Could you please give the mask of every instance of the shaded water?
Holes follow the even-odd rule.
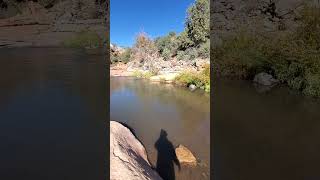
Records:
[[[6,180],[17,179],[49,180],[68,179],[86,180],[91,179],[104,179],[104,161],[105,157],[104,134],[104,123],[106,119],[105,92],[105,85],[103,59],[102,55],[88,55],[80,51],[55,48],[21,48],[19,49],[0,49],[0,158],[0,179]]]
[[[320,101],[304,97],[299,94],[284,87],[278,87],[266,93],[259,93],[259,90],[255,88],[251,82],[219,80],[214,83],[213,110],[213,140],[214,144],[213,155],[214,179],[221,180],[284,180],[288,179],[293,180],[320,180]]]
[[[151,163],[155,166],[165,165],[161,171],[166,171],[167,175],[172,178],[171,171],[168,167],[174,167],[176,179],[182,179],[186,180],[191,179],[209,179],[210,157],[210,105],[209,94],[200,91],[192,92],[184,88],[178,87],[168,84],[153,83],[149,81],[130,78],[112,77],[110,84],[111,91],[110,98],[110,113],[111,119],[125,123],[133,129],[139,139],[145,146]],[[199,165],[195,168],[181,166],[181,172],[174,161],[171,146],[175,147],[180,144],[183,144],[191,150],[199,160]],[[166,132],[160,135],[161,129]]]

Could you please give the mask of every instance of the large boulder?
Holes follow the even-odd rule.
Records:
[[[271,75],[267,73],[263,72],[261,73],[260,73],[256,75],[255,76],[253,81],[258,84],[266,86],[270,86],[274,85],[278,83],[278,80],[274,79],[272,75]]]
[[[110,179],[113,180],[161,180],[160,176],[152,169],[147,157],[146,150],[136,137],[132,133],[128,128],[117,122],[111,120],[110,125]]]

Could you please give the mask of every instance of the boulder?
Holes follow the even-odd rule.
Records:
[[[195,166],[197,165],[197,161],[195,157],[190,150],[186,147],[182,145],[179,145],[175,150],[175,152],[180,164],[185,164]]]
[[[278,80],[274,79],[272,75],[271,75],[267,73],[263,72],[261,73],[260,73],[256,75],[255,76],[253,81],[256,83],[261,84],[259,85],[270,86],[277,84],[278,82]]]
[[[131,180],[161,180],[161,177],[157,173],[157,172],[152,169],[147,157],[146,151],[141,143],[132,133],[128,128],[117,122],[111,120],[110,125],[110,180],[122,180],[126,179]]]
[[[189,87],[190,90],[193,91],[197,88],[194,84],[190,84]]]

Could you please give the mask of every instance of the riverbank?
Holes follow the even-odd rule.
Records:
[[[182,69],[179,65],[180,70],[172,70],[177,68],[175,66],[168,68],[172,71],[159,71],[155,74],[148,70],[143,70],[143,68],[130,68],[130,64],[118,63],[111,65],[110,70],[110,76],[115,77],[133,77],[147,79],[153,82],[172,83],[190,88],[192,91],[198,88],[202,89],[210,93],[210,64],[209,60],[203,60],[200,67],[199,62],[195,61],[195,63],[191,63],[188,65],[184,65]]]
[[[55,4],[51,7],[47,8],[33,1],[28,1],[25,3],[21,4],[21,12],[9,17],[5,16],[5,18],[0,19],[0,47],[60,47],[67,46],[69,42],[74,42],[74,39],[84,39],[89,42],[87,44],[78,41],[78,44],[82,45],[88,48],[93,48],[98,46],[102,47],[106,40],[106,21],[105,16],[101,15],[102,16],[87,15],[88,8],[84,11],[70,12],[73,10],[78,8],[73,8],[75,2],[67,1],[63,1]],[[107,4],[96,4],[97,7],[93,7],[89,10],[95,12],[101,11],[99,9],[105,6]],[[2,14],[6,14],[5,10],[3,10]],[[83,8],[90,5],[86,5],[81,8]]]

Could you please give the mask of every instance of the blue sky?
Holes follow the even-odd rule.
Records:
[[[193,0],[110,0],[110,36],[111,42],[121,46],[131,46],[134,42],[135,37],[138,33],[142,31],[148,34],[153,38],[160,36],[165,35],[171,31],[174,31],[178,33],[183,31],[187,8],[195,1]]]

